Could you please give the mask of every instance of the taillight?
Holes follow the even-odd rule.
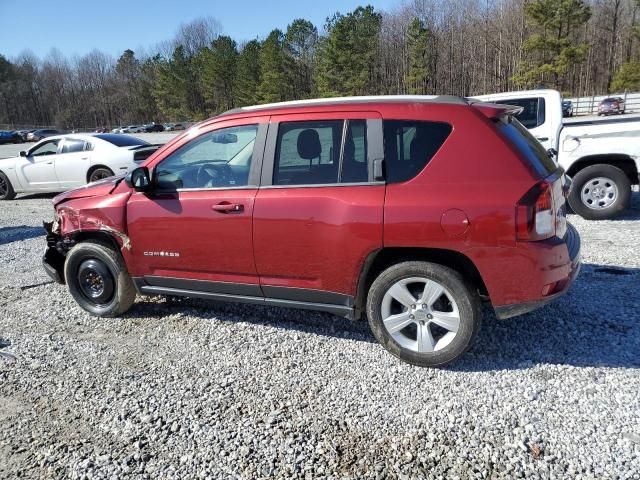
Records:
[[[555,235],[556,231],[556,221],[554,209],[553,194],[553,185],[545,180],[537,184],[522,197],[516,206],[516,238],[520,241],[535,241],[547,239]]]

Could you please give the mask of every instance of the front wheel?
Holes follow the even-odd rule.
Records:
[[[426,262],[411,261],[397,264],[382,272],[371,286],[367,301],[367,315],[371,329],[375,337],[390,353],[411,364],[426,367],[441,367],[461,357],[472,343],[480,328],[481,312],[479,297],[458,272],[440,265]]]
[[[573,211],[584,218],[590,220],[600,220],[612,218],[623,212],[629,202],[631,194],[631,183],[624,171],[611,165],[600,164],[591,166],[579,171],[573,178],[573,184],[569,199],[569,203]]]
[[[109,245],[96,241],[85,241],[74,246],[67,255],[64,267],[65,279],[71,294],[78,304],[86,311],[96,316],[105,317],[114,317],[126,312],[134,303],[136,292],[133,282],[127,271],[121,255]]]
[[[6,175],[2,172],[0,172],[0,200],[10,200],[15,198],[15,192],[10,181]]]

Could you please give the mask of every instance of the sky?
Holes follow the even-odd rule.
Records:
[[[221,24],[223,32],[238,41],[250,40],[257,37],[264,38],[275,27],[284,31],[289,23],[296,18],[305,18],[313,22],[321,31],[327,17],[338,11],[345,14],[360,5],[372,4],[376,9],[389,10],[400,4],[400,0],[280,0],[234,0],[230,1],[208,0],[0,0],[0,54],[12,59],[26,49],[43,58],[54,46],[67,56],[82,55],[96,49],[117,57],[128,47],[136,51],[149,49],[161,42],[172,38],[181,23],[186,23],[198,17],[214,16]]]

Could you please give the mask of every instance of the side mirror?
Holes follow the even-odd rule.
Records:
[[[144,167],[138,167],[133,170],[126,175],[125,180],[126,185],[135,190],[144,192],[149,190],[151,185],[148,168]]]
[[[21,151],[20,150],[19,155],[22,157],[27,157],[27,151]]]

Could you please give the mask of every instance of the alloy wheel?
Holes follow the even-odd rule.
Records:
[[[420,353],[429,353],[441,350],[451,343],[456,336],[460,325],[460,315],[458,307],[451,293],[441,284],[425,277],[410,277],[398,281],[389,288],[383,297],[381,309],[383,323],[386,330],[399,345],[412,351]]]

